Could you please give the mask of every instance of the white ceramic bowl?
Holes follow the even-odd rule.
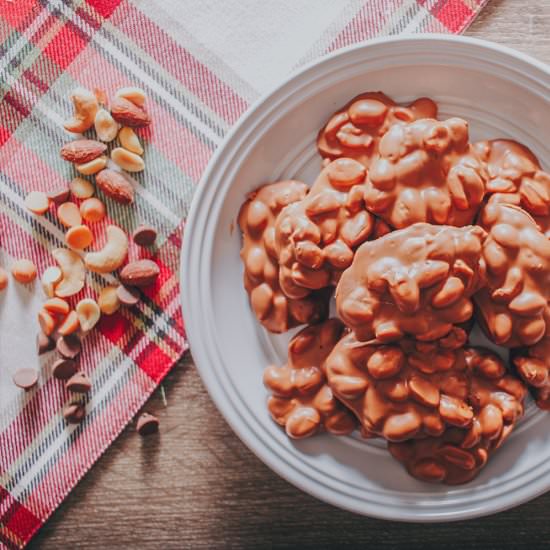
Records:
[[[473,139],[508,136],[527,144],[548,167],[547,139],[550,126],[550,71],[546,65],[502,46],[469,38],[442,36],[411,37],[379,40],[338,52],[302,69],[253,106],[229,135],[212,160],[196,192],[186,227],[182,258],[181,291],[186,327],[193,355],[205,385],[222,414],[247,446],[278,474],[305,491],[332,504],[362,514],[396,520],[432,522],[470,518],[497,512],[530,499],[550,489],[550,417],[529,405],[526,418],[477,479],[463,486],[453,488],[422,483],[412,478],[388,454],[382,442],[324,435],[293,442],[269,417],[265,404],[267,394],[262,384],[262,370],[269,363],[283,363],[288,336],[270,336],[258,325],[250,309],[242,283],[242,268],[239,256],[240,237],[235,218],[247,192],[263,183],[291,176],[311,183],[321,167],[314,143],[317,131],[335,109],[360,92],[380,90],[402,103],[427,94],[440,105],[440,118],[455,115],[468,119]]]

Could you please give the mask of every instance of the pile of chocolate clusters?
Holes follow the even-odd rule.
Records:
[[[256,317],[269,332],[281,333],[301,324],[308,325],[290,340],[286,365],[267,367],[263,379],[271,394],[267,404],[272,416],[292,438],[305,438],[323,430],[343,436],[359,428],[363,436],[385,438],[390,452],[415,477],[427,481],[457,484],[471,481],[510,434],[523,413],[528,387],[540,409],[550,409],[550,178],[528,147],[507,139],[470,143],[467,121],[459,118],[437,120],[437,104],[424,97],[403,108],[379,92],[361,94],[333,115],[318,135],[317,146],[323,159],[321,172],[311,187],[299,181],[282,181],[262,186],[248,196],[238,215],[243,237],[244,284]],[[476,320],[492,342],[510,350],[510,366],[491,350],[469,345],[469,332]],[[327,319],[334,289],[338,318]]]

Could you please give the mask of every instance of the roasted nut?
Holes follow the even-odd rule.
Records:
[[[78,172],[84,175],[90,175],[98,173],[106,167],[108,159],[106,156],[101,156],[93,160],[83,164],[76,164],[75,166]]]
[[[62,248],[53,249],[51,253],[57,263],[62,274],[62,277],[53,289],[56,296],[62,298],[69,297],[77,293],[83,288],[85,279],[85,268],[82,259],[74,252],[68,249]]]
[[[120,279],[121,283],[127,286],[144,287],[149,286],[155,283],[158,277],[160,270],[157,264],[151,260],[145,259],[129,262],[120,272]]]
[[[57,209],[57,216],[60,222],[66,227],[71,227],[81,225],[82,220],[79,208],[75,203],[69,202],[65,202],[67,203],[60,204]]]
[[[101,251],[94,252],[89,252],[85,255],[84,262],[87,268],[93,272],[102,273],[106,273],[114,271],[122,265],[126,257],[128,250],[128,239],[125,232],[117,226],[109,225],[106,229],[107,242]]]
[[[157,232],[154,228],[150,226],[142,225],[135,229],[132,235],[133,241],[138,245],[144,247],[151,246],[155,243],[157,236]]]
[[[129,172],[138,172],[143,170],[145,166],[142,158],[138,155],[132,152],[121,147],[119,147],[112,150],[111,155],[111,159],[119,166],[123,169]]]
[[[142,146],[137,135],[132,128],[126,127],[122,127],[119,133],[119,139],[121,144],[123,148],[129,151],[138,155],[142,155],[144,151]]]
[[[140,106],[122,97],[115,97],[111,105],[111,113],[114,119],[122,125],[132,127],[141,127],[148,126],[151,121],[149,116],[145,110]]]
[[[69,313],[70,307],[68,303],[64,299],[55,297],[46,300],[43,305],[43,309],[51,314],[65,316]]]
[[[120,173],[110,169],[104,169],[96,177],[96,182],[98,186],[107,196],[120,203],[125,204],[133,203],[134,197],[134,190],[130,182]]]
[[[52,375],[57,379],[62,380],[66,380],[72,377],[78,370],[76,362],[72,359],[60,358],[55,361],[52,366]]]
[[[69,335],[58,338],[56,344],[56,348],[58,352],[63,358],[70,359],[74,359],[80,354],[81,350],[81,344],[80,340],[77,335],[73,333]]]
[[[49,200],[56,204],[61,204],[68,201],[70,194],[70,190],[67,188],[59,188],[51,191],[46,194]]]
[[[94,197],[84,200],[80,205],[80,211],[82,218],[86,221],[90,223],[95,223],[100,221],[106,216],[106,211],[104,203],[99,199]]]
[[[38,191],[32,191],[26,195],[25,200],[25,204],[26,208],[35,214],[42,215],[49,210],[49,202],[48,197],[45,193]]]
[[[146,98],[146,94],[142,89],[135,87],[124,87],[117,90],[114,97],[120,97],[125,99],[131,102],[140,107],[144,105]]]
[[[141,436],[145,436],[153,434],[158,432],[159,425],[159,421],[157,417],[146,412],[143,412],[139,417],[137,421],[136,428],[138,432]]]
[[[65,236],[66,241],[68,245],[72,248],[80,250],[86,248],[92,244],[93,240],[93,235],[91,231],[87,226],[83,225],[79,225],[70,228],[67,232]]]
[[[423,118],[437,118],[437,106],[432,100],[425,98],[418,99],[406,107],[399,106],[385,94],[378,92],[368,92],[354,98],[340,110],[333,114],[325,126],[319,133],[317,140],[317,147],[322,157],[332,160],[345,157],[355,159],[368,168],[378,151],[378,145],[380,138],[392,125],[402,124]]]
[[[99,306],[93,299],[87,298],[80,300],[76,306],[75,310],[79,320],[80,328],[85,332],[90,331],[99,321],[101,313]]]
[[[484,230],[476,226],[459,228],[424,224],[416,224],[406,229],[395,231],[373,241],[366,242],[357,250],[352,265],[343,274],[336,291],[336,303],[339,316],[355,333],[359,340],[365,341],[375,338],[382,342],[395,341],[406,335],[411,335],[420,340],[435,340],[446,335],[454,324],[459,324],[469,320],[474,312],[470,298],[483,282],[483,273],[479,266]]]
[[[66,421],[71,424],[80,424],[84,419],[86,415],[86,411],[85,404],[81,402],[77,401],[72,401],[66,405],[63,410],[63,415]]]
[[[74,90],[70,96],[74,106],[74,115],[72,119],[64,123],[65,130],[75,133],[82,133],[91,128],[94,123],[95,117],[99,106],[96,96],[88,90],[82,88],[78,88]]]
[[[38,314],[38,321],[42,331],[46,336],[51,336],[55,329],[56,325],[56,321],[50,312],[45,309],[41,309]]]
[[[108,315],[112,315],[118,310],[120,306],[120,302],[117,295],[117,286],[108,286],[101,289],[98,298],[98,303],[101,313]]]
[[[5,269],[1,267],[0,268],[0,291],[1,291],[5,290],[8,284],[8,275]]]
[[[116,137],[119,129],[119,125],[113,118],[109,112],[106,109],[100,108],[96,114],[94,124],[97,136],[103,142],[107,143],[113,141]]]
[[[289,180],[265,185],[250,193],[239,212],[238,221],[243,237],[241,256],[244,266],[244,285],[249,297],[253,312],[267,330],[278,333],[286,331],[290,328],[305,323],[313,323],[326,318],[328,311],[329,292],[311,292],[304,288],[302,295],[297,298],[289,298],[283,293],[279,284],[279,268],[275,246],[275,221],[277,216],[284,207],[304,198],[307,191],[306,184],[297,181]]]
[[[75,311],[70,311],[58,327],[57,330],[60,335],[65,336],[72,334],[78,331],[80,327],[79,322],[79,317]]]
[[[80,165],[88,163],[101,156],[106,151],[107,147],[105,144],[95,140],[87,139],[80,139],[68,143],[63,146],[60,153],[62,158],[67,161]]]
[[[20,283],[27,284],[32,282],[36,279],[37,272],[35,264],[31,260],[25,259],[20,259],[15,261],[12,265],[11,270],[12,276]]]
[[[55,286],[61,279],[63,275],[59,267],[55,266],[49,266],[43,273],[41,279],[42,287],[45,294],[48,298],[53,298],[55,294],[54,293]]]
[[[515,206],[490,201],[481,212],[478,223],[490,232],[484,242],[482,254],[483,267],[486,272],[487,285],[475,294],[475,299],[482,328],[495,343],[508,347],[528,346],[534,344],[544,336],[547,331],[548,305],[550,282],[550,242],[540,230],[534,220],[523,210]]]
[[[77,177],[70,182],[69,186],[70,190],[74,197],[78,199],[87,199],[93,196],[95,189],[93,184],[89,181],[83,178]]]
[[[66,385],[66,389],[71,392],[76,393],[87,393],[92,389],[92,384],[90,380],[86,374],[82,372],[78,372],[71,377],[71,378],[67,380]]]
[[[268,409],[273,419],[279,424],[284,426],[289,437],[296,438],[309,437],[321,429],[340,435],[352,432],[356,424],[352,415],[335,399],[330,388],[326,383],[324,363],[328,354],[341,335],[344,326],[336,319],[330,319],[321,324],[309,326],[293,337],[288,346],[288,363],[282,367],[270,366],[264,372],[264,384],[272,393],[268,401]]]

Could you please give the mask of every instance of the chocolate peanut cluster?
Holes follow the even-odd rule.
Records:
[[[550,178],[529,148],[507,138],[471,143],[467,122],[459,118],[437,120],[437,104],[424,97],[402,107],[379,91],[358,95],[332,116],[317,136],[317,148],[323,159],[320,173],[309,189],[302,182],[286,181],[266,185],[251,193],[238,215],[243,237],[244,280],[254,314],[267,330],[280,333],[301,324],[307,325],[290,340],[286,364],[266,367],[263,381],[269,391],[268,410],[291,438],[305,438],[323,431],[342,436],[358,429],[364,438],[384,438],[391,454],[413,476],[423,481],[459,484],[472,480],[509,436],[523,415],[528,388],[541,409],[550,410]],[[496,352],[471,345],[468,332],[476,321],[494,344],[510,351],[510,366]],[[338,317],[326,320],[333,293]]]

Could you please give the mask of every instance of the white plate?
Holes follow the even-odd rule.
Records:
[[[321,167],[315,148],[315,134],[334,110],[362,91],[381,90],[402,103],[427,94],[440,105],[440,117],[459,115],[469,120],[473,139],[508,136],[527,144],[547,167],[550,160],[546,147],[550,125],[549,99],[550,71],[546,65],[502,46],[468,38],[443,36],[410,37],[378,40],[331,55],[297,73],[252,107],[230,134],[212,160],[197,190],[186,226],[182,258],[181,292],[187,332],[194,358],[207,389],[224,417],[249,448],[278,474],[305,491],[332,504],[362,514],[395,520],[433,522],[470,518],[497,512],[533,498],[550,489],[550,418],[530,405],[525,420],[475,481],[463,486],[451,488],[423,483],[413,479],[388,454],[381,442],[365,442],[356,437],[318,436],[295,443],[270,418],[265,407],[266,391],[262,384],[262,370],[268,363],[283,363],[288,335],[273,337],[260,328],[251,312],[242,283],[242,268],[239,256],[240,237],[235,218],[246,193],[260,184],[291,176],[311,182]]]

